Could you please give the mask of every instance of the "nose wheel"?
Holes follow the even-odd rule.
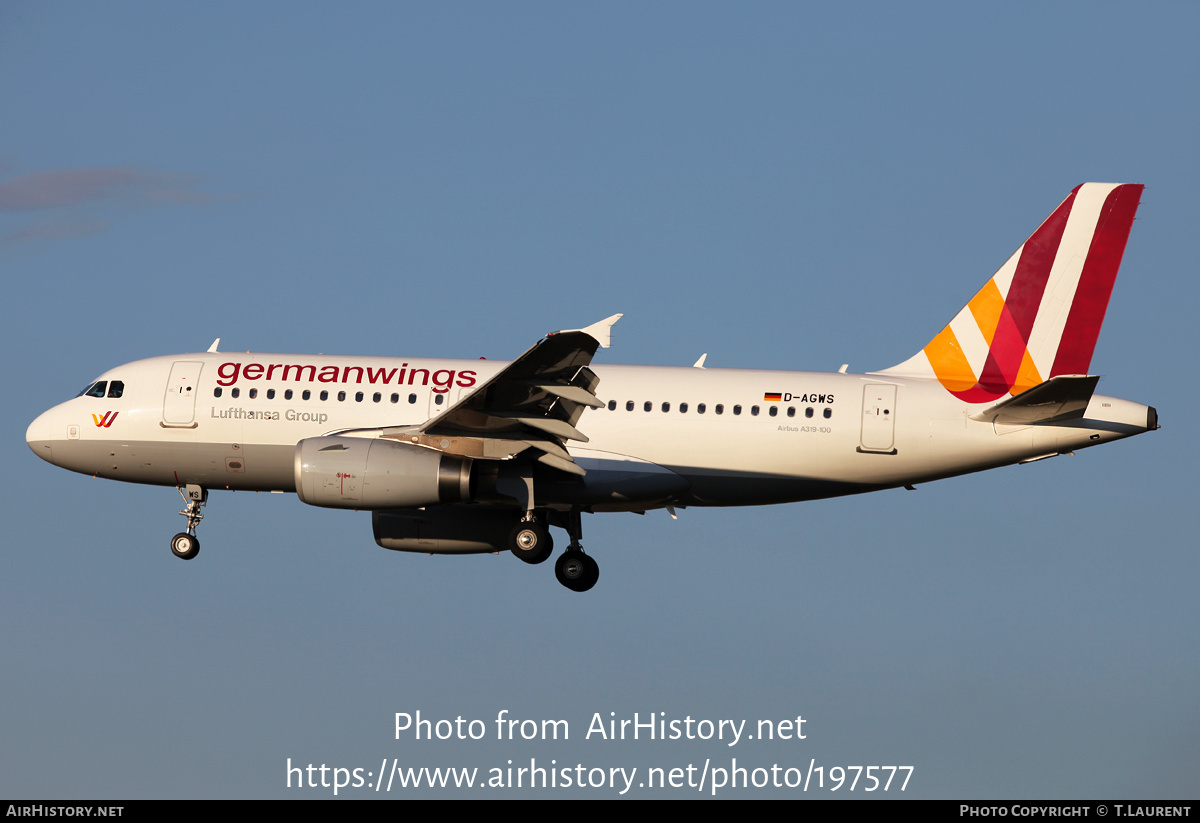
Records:
[[[198,524],[203,518],[200,508],[206,505],[208,495],[207,490],[195,485],[190,484],[177,489],[185,501],[185,508],[178,513],[187,519],[187,531],[176,534],[172,539],[170,545],[172,553],[180,559],[189,560],[197,556],[200,544],[195,532]]]
[[[188,560],[192,559],[198,554],[199,548],[199,543],[198,539],[194,534],[190,534],[186,532],[182,532],[175,535],[171,541],[171,550],[174,555],[181,559]]]

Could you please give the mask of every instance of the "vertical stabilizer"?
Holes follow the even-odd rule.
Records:
[[[990,402],[1009,394],[1016,395],[1055,376],[1086,374],[1141,195],[1143,185],[1087,183],[1076,188],[953,319],[926,347],[908,360],[880,373],[935,378],[950,392],[968,403]]]

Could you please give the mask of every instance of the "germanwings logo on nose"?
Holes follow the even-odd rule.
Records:
[[[117,418],[118,412],[111,411],[104,413],[103,417],[102,417],[94,413],[91,415],[96,426],[104,428],[109,428],[115,420]]]

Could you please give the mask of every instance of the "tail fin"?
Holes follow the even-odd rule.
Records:
[[[1057,375],[1086,375],[1141,194],[1143,185],[1087,183],[1077,187],[938,335],[912,358],[880,373],[902,376],[936,377],[948,391],[968,403],[990,402],[1007,394],[1015,395]]]

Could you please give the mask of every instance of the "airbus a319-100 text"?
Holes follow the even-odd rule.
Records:
[[[43,413],[27,429],[32,452],[58,466],[102,478],[177,487],[184,498],[187,527],[170,541],[173,553],[187,560],[198,554],[197,526],[211,489],[294,492],[309,505],[371,511],[376,543],[387,549],[429,553],[510,552],[528,563],[541,563],[553,554],[550,526],[565,528],[571,541],[554,566],[559,582],[577,592],[593,587],[599,566],[581,547],[581,514],[698,506],[741,506],[801,501],[906,486],[1005,465],[1035,461],[1158,428],[1155,408],[1098,394],[1089,366],[1143,186],[1089,183],[1077,187],[952,320],[923,349],[897,366],[866,374],[742,370],[691,367],[592,365],[597,349],[608,346],[616,315],[582,329],[550,334],[512,362],[224,353],[218,350],[137,361],[108,371],[70,400]]]

